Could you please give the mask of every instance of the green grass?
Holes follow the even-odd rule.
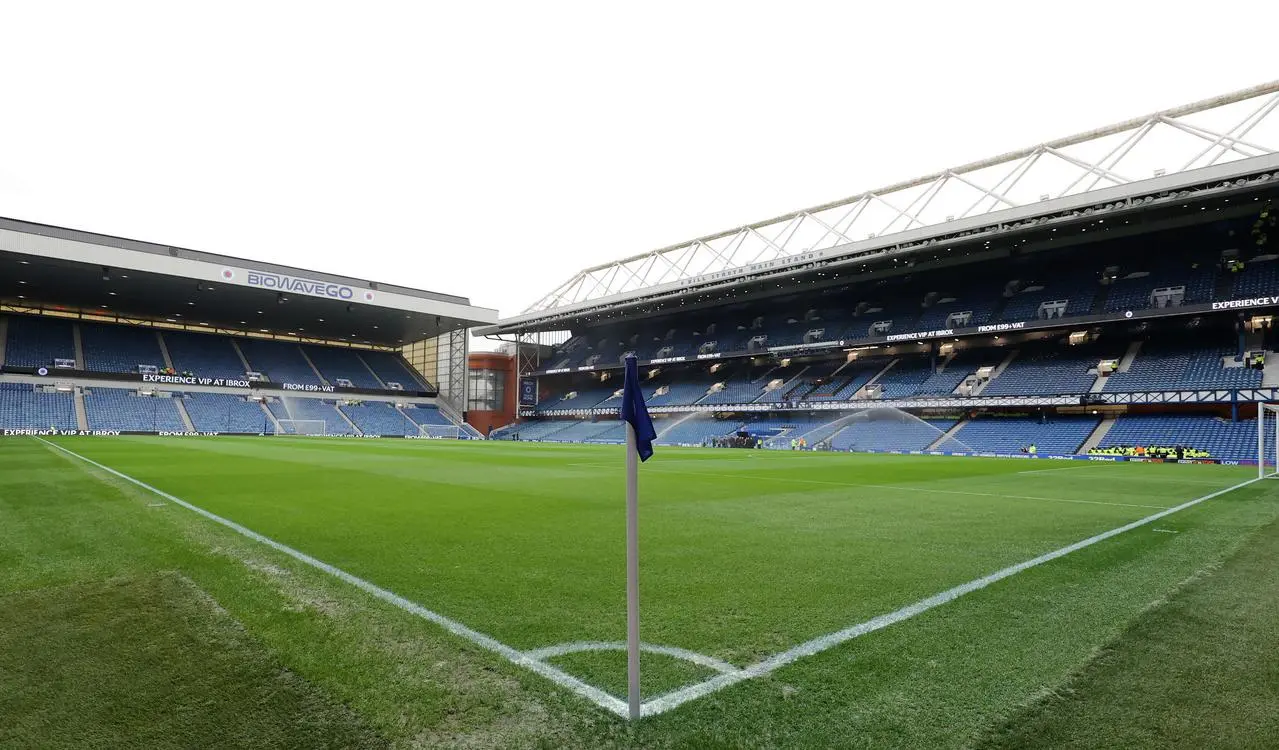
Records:
[[[62,455],[31,439],[0,441],[0,594],[126,578],[145,581],[158,570],[173,571],[223,608],[257,654],[246,665],[268,661],[298,677],[316,706],[347,705],[353,714],[349,745],[552,747],[959,747],[988,738],[1034,696],[1059,686],[1180,582],[1220,562],[1279,513],[1279,492],[1254,484],[1162,520],[1141,528],[1041,566],[908,620],[630,726],[547,681],[324,574],[174,505]],[[1249,478],[1244,468],[665,449],[641,470],[643,638],[744,666],[813,638],[900,608],[929,595]],[[609,447],[259,438],[167,439],[59,439],[61,445],[383,587],[523,651],[573,641],[622,641],[624,634],[622,449]],[[554,658],[554,665],[617,695],[625,684],[621,652],[587,652]],[[643,688],[648,698],[710,676],[705,669],[670,657],[645,655]]]
[[[1279,523],[1271,523],[1217,571],[1188,582],[1185,588],[1135,623],[1062,687],[1034,702],[1005,722],[982,743],[983,748],[1093,748],[1097,747],[1274,748],[1279,737],[1279,599]]]

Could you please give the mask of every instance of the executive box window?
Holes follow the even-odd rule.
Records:
[[[506,373],[492,370],[480,369],[469,371],[469,378],[470,382],[468,403],[467,407],[468,411],[500,411],[504,402],[504,395]]]

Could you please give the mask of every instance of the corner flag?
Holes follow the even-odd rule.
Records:
[[[625,359],[625,375],[620,417],[626,424],[627,449],[626,454],[627,615],[628,717],[634,721],[641,717],[641,703],[639,669],[640,646],[639,627],[638,487],[638,468],[640,461],[645,461],[653,455],[653,442],[657,436],[653,423],[647,411],[640,384],[637,360],[633,355]]]
[[[624,387],[621,408],[621,419],[627,422],[634,429],[636,440],[635,448],[641,461],[645,461],[653,455],[653,442],[656,438],[655,428],[647,410],[639,380],[637,360],[633,355],[625,359]]]

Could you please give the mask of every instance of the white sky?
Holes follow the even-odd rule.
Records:
[[[6,2],[0,46],[0,215],[459,294],[508,316],[519,312],[582,268],[877,187],[896,181],[1279,77],[1273,3],[1236,0],[1222,16],[1200,3],[1087,1],[1062,6],[1030,3],[642,3],[132,3]]]

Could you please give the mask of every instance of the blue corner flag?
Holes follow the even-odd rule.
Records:
[[[655,428],[647,410],[639,379],[637,359],[632,356],[625,359],[624,389],[621,408],[621,419],[629,423],[635,430],[637,453],[642,462],[653,456],[653,442],[656,438]]]

